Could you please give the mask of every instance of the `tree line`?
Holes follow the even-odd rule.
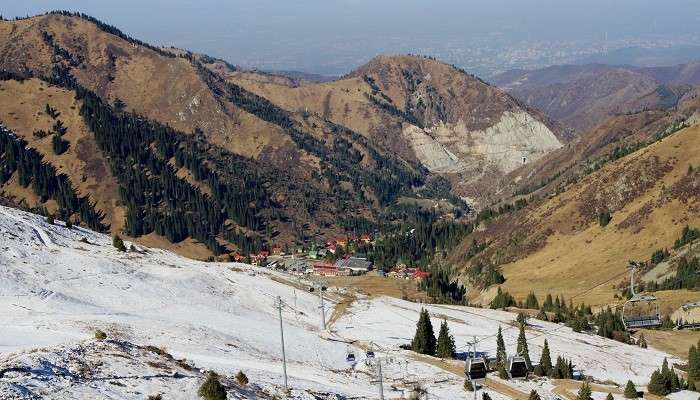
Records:
[[[201,241],[217,255],[224,251],[218,237],[223,237],[247,252],[262,246],[262,239],[249,236],[227,227],[226,221],[230,219],[255,232],[263,226],[257,211],[267,197],[263,184],[252,169],[241,169],[239,185],[229,182],[223,182],[217,174],[209,169],[197,146],[196,139],[155,122],[131,113],[117,112],[95,94],[77,83],[66,68],[57,65],[49,82],[74,90],[77,98],[82,101],[80,113],[89,129],[95,136],[96,143],[109,159],[112,173],[120,184],[119,194],[127,209],[126,220],[126,232],[133,237],[155,232],[173,242],[178,242],[188,237]],[[196,179],[206,183],[211,189],[211,197],[176,174],[176,170],[167,161],[173,158],[178,166],[186,166]]]
[[[68,220],[76,213],[79,217],[79,222],[96,231],[103,232],[108,230],[109,226],[103,223],[104,215],[101,211],[95,209],[95,204],[91,202],[89,196],[79,196],[66,175],[57,173],[55,167],[43,161],[43,156],[35,150],[29,147],[27,142],[20,138],[4,127],[0,125],[0,184],[5,184],[16,172],[18,183],[23,187],[31,187],[33,193],[37,195],[42,203],[50,199],[55,200],[59,208],[58,214],[61,219]]]

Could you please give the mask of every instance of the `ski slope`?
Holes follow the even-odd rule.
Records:
[[[371,341],[382,363],[385,398],[402,398],[415,384],[426,388],[432,399],[464,398],[463,377],[415,359],[411,353],[397,347],[410,342],[421,305],[390,298],[359,298],[328,332],[319,332],[319,296],[279,282],[286,275],[238,263],[206,263],[193,261],[162,250],[140,248],[122,254],[114,249],[108,236],[80,228],[67,229],[61,222],[49,226],[42,217],[0,206],[0,395],[0,399],[71,399],[94,398],[139,399],[161,392],[168,399],[194,399],[205,369],[230,377],[241,369],[249,376],[251,390],[231,387],[230,398],[269,398],[282,395],[282,366],[277,297],[283,301],[282,312],[291,398],[308,399],[379,398],[376,368],[368,363],[362,349]],[[537,360],[545,335],[555,356],[562,352],[595,379],[645,384],[652,370],[660,365],[665,354],[651,349],[645,350],[589,335],[577,334],[560,325],[538,322],[528,332],[532,360]],[[511,353],[518,333],[510,324],[516,316],[503,312],[475,308],[429,305],[435,328],[446,317],[460,350],[473,335],[480,339],[479,351],[495,351],[495,332],[500,324]],[[525,391],[537,389],[545,399],[554,398],[548,381],[506,384]],[[173,359],[144,350],[147,345],[163,348]],[[93,338],[96,329],[107,332],[109,340],[100,343]],[[201,370],[183,369],[176,361],[183,358]],[[346,351],[352,351],[359,361],[351,365],[345,362]],[[509,397],[489,390],[493,400],[504,400]]]
[[[351,309],[336,325],[339,335],[352,339],[372,341],[386,348],[395,348],[401,344],[410,343],[421,306],[430,311],[433,327],[437,331],[442,320],[447,320],[451,332],[454,336],[458,351],[467,351],[467,343],[477,339],[477,352],[485,352],[492,356],[496,354],[496,335],[499,325],[502,329],[508,355],[515,354],[519,330],[513,313],[496,310],[440,305],[422,305],[391,298],[358,300]],[[601,382],[609,381],[623,386],[629,379],[638,385],[645,385],[653,371],[662,365],[664,357],[668,358],[669,363],[680,362],[677,358],[651,348],[643,349],[593,335],[577,333],[562,325],[529,318],[526,334],[531,360],[536,363],[540,358],[545,337],[548,341],[553,362],[560,355],[572,360],[575,368],[583,370],[585,374]]]
[[[52,351],[65,354],[75,344],[91,341],[97,328],[107,332],[108,337],[138,344],[162,347],[175,357],[191,360],[196,366],[231,375],[242,369],[251,381],[272,394],[282,392],[282,367],[278,311],[275,304],[278,295],[286,305],[282,308],[289,382],[294,397],[304,398],[309,394],[338,393],[350,398],[378,398],[378,389],[369,367],[361,363],[352,367],[345,362],[347,343],[324,339],[319,334],[319,298],[315,295],[272,280],[267,271],[242,264],[196,262],[161,250],[140,248],[135,252],[120,253],[112,246],[110,237],[80,228],[67,229],[60,223],[48,225],[42,217],[7,208],[0,207],[0,329],[0,369],[23,366],[22,362],[44,364],[57,357]],[[108,393],[119,392],[117,398],[143,398],[143,387],[132,378],[126,388],[93,382],[76,383],[58,379],[41,379],[39,385],[27,376],[0,379],[0,393],[9,392],[11,386],[22,387],[19,391],[34,390],[43,398],[62,398],[108,397]],[[169,398],[194,399],[193,386],[189,385],[180,390],[166,390]],[[434,366],[411,367],[414,373],[430,375],[440,373]],[[398,397],[403,393],[387,387],[387,398]],[[28,355],[46,354],[47,360],[27,360]],[[452,383],[459,387],[462,381],[454,377]]]

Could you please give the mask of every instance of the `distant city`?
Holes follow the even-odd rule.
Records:
[[[406,53],[430,56],[455,65],[484,78],[513,69],[534,69],[554,65],[591,63],[624,64],[639,66],[655,66],[680,64],[700,58],[700,35],[694,36],[652,39],[646,38],[582,40],[536,41],[525,38],[517,43],[495,34],[488,36],[462,41],[439,41],[428,38],[418,38],[414,41],[408,41],[403,38],[386,37],[381,40],[369,41],[358,38],[338,38],[334,45],[321,53],[307,54],[301,47],[310,44],[278,43],[286,52],[261,52],[252,57],[228,60],[245,68],[255,68],[267,70],[292,70],[330,76],[342,75],[363,64],[375,54],[388,53]],[[367,46],[357,46],[357,42],[366,42]],[[293,50],[298,46],[298,51]]]

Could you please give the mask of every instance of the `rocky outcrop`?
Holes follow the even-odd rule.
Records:
[[[433,127],[422,129],[412,125],[405,127],[403,131],[405,137],[410,143],[419,161],[432,172],[445,173],[459,173],[477,170],[496,169],[502,173],[507,173],[526,163],[531,162],[556,149],[560,148],[562,144],[547,126],[524,111],[504,111],[497,122],[483,130],[469,130],[461,120],[455,124],[440,123]]]

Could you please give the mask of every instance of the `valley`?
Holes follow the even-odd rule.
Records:
[[[700,61],[664,66],[581,64],[505,71],[486,80],[430,55],[378,53],[334,79],[298,71],[263,71],[181,47],[151,44],[82,11],[49,11],[0,21],[0,399],[257,399],[344,400],[348,399],[615,400],[640,398],[694,400],[700,390],[700,140]],[[240,37],[229,45],[245,47]]]

